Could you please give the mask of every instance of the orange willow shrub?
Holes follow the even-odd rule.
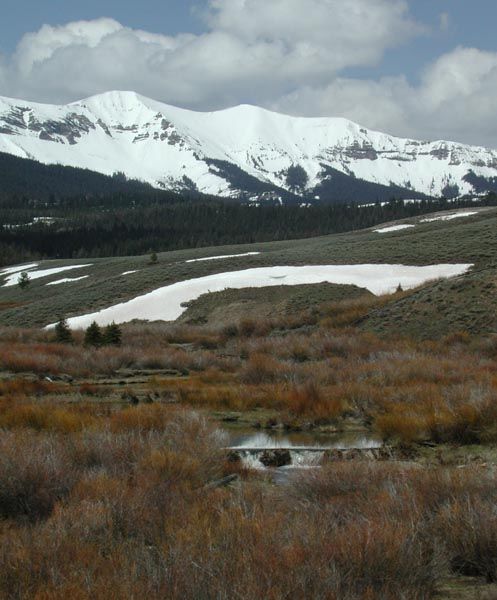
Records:
[[[79,431],[92,425],[94,420],[90,415],[84,414],[79,411],[46,405],[19,404],[6,407],[0,404],[0,428],[11,429],[29,429],[61,432],[62,433],[69,433]]]
[[[241,373],[241,378],[244,383],[257,385],[258,384],[272,383],[284,377],[288,369],[283,363],[266,354],[256,353],[251,355],[246,363],[242,366]]]
[[[439,536],[444,538],[451,560],[451,567],[455,572],[470,576],[483,576],[489,584],[497,581],[497,513],[494,500],[479,498],[467,498],[461,497],[442,507],[436,519],[435,528]]]
[[[312,419],[316,423],[324,422],[325,423],[339,418],[347,408],[346,403],[342,397],[336,393],[336,388],[328,388],[320,387],[310,382],[302,386],[291,388],[285,393],[280,394],[279,400],[283,408],[287,410],[292,416],[299,417],[307,417]]]
[[[336,463],[324,469],[300,474],[283,487],[268,486],[263,480],[249,479],[240,487],[221,489],[204,485],[218,476],[218,455],[210,454],[211,472],[203,461],[205,448],[212,447],[210,427],[200,419],[183,412],[173,416],[165,433],[136,431],[114,434],[107,430],[58,437],[41,435],[2,438],[10,462],[0,460],[0,484],[8,474],[21,489],[38,473],[43,473],[32,486],[33,499],[47,498],[44,485],[49,485],[51,504],[41,512],[33,513],[31,526],[23,525],[22,513],[12,513],[8,528],[0,526],[0,596],[22,598],[106,598],[120,597],[179,598],[273,598],[323,598],[335,600],[433,598],[450,565],[455,572],[471,572],[491,579],[495,574],[494,504],[497,498],[495,477],[484,470],[478,473],[439,469],[428,471],[403,465],[364,462]],[[89,450],[102,453],[99,465],[80,459]],[[18,452],[17,441],[29,450],[29,461]],[[27,469],[35,452],[35,469]]]
[[[88,376],[96,374],[111,374],[120,369],[173,369],[181,371],[194,370],[202,370],[214,366],[224,368],[228,365],[226,360],[221,359],[212,352],[204,350],[190,352],[164,344],[157,346],[134,346],[124,344],[120,347],[107,347],[91,350],[80,345],[74,345],[47,343],[18,342],[6,343],[1,340],[0,345],[0,369],[17,373],[58,374],[62,373],[78,376]]]
[[[0,382],[0,398],[5,397],[23,397],[35,395],[36,396],[41,396],[49,394],[59,394],[67,392],[69,388],[65,385],[41,380],[17,379],[7,379]]]
[[[497,402],[495,392],[472,387],[468,385],[461,388],[453,388],[442,390],[437,390],[438,394],[417,395],[415,401],[407,402],[391,400],[383,404],[383,412],[375,417],[375,427],[385,440],[396,438],[404,442],[415,442],[425,440],[431,440],[435,442],[450,442],[462,444],[478,443],[494,439],[497,435]]]
[[[165,429],[173,418],[179,413],[176,407],[158,404],[151,405],[143,405],[127,408],[112,414],[109,421],[109,425],[112,432],[141,431],[161,431]]]
[[[76,376],[111,375],[123,370],[177,370],[183,377],[158,384],[151,382],[149,387],[163,398],[189,405],[239,411],[262,408],[281,412],[281,417],[297,424],[303,420],[323,423],[347,414],[366,424],[373,424],[385,439],[448,441],[463,443],[495,438],[497,434],[497,413],[492,408],[492,402],[482,403],[472,398],[456,398],[454,390],[468,388],[487,390],[491,397],[497,390],[497,363],[492,351],[483,351],[494,345],[491,339],[486,343],[459,335],[439,341],[418,341],[380,337],[348,327],[325,327],[301,314],[293,331],[286,319],[264,319],[234,324],[229,329],[166,324],[142,325],[133,324],[123,327],[123,346],[89,351],[78,344],[71,346],[48,343],[50,337],[45,333],[16,330],[6,332],[8,342],[0,341],[0,369],[41,373],[68,373]],[[0,381],[0,396],[11,397],[45,395],[63,391],[47,388],[31,389],[25,384],[13,383],[10,392]],[[375,299],[362,299],[356,303],[327,306],[318,314],[329,316],[366,307]],[[133,420],[134,416],[123,415],[121,427],[126,419]],[[82,392],[93,392],[90,384]]]
[[[364,461],[335,461],[331,463],[325,463],[320,470],[311,470],[305,473],[289,486],[288,494],[290,498],[300,502],[311,502],[317,505],[323,505],[330,501],[336,502],[338,497],[347,497],[356,505],[360,497],[371,497],[372,493],[376,493],[382,488],[393,483],[399,487],[408,483],[413,470],[395,463]]]

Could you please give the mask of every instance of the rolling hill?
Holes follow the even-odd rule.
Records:
[[[377,277],[389,277],[388,290],[393,291],[398,283],[408,282],[404,294],[388,296],[386,303],[366,316],[360,326],[380,331],[409,331],[418,336],[437,336],[456,331],[490,332],[497,328],[497,312],[494,304],[497,257],[497,243],[494,232],[497,225],[497,209],[487,208],[460,211],[413,218],[396,223],[355,232],[308,239],[247,245],[197,249],[160,253],[156,264],[151,263],[147,255],[104,259],[47,261],[3,269],[0,274],[0,325],[45,326],[62,317],[69,318],[96,312],[173,285],[208,277],[223,277],[225,282],[210,291],[233,287],[250,287],[250,283],[230,286],[230,280],[235,281],[235,274],[251,269],[269,276],[279,303],[285,302],[285,283],[308,284],[297,295],[300,308],[305,297],[309,309],[332,297],[343,297],[320,283],[328,280],[329,284],[355,284],[355,287],[340,286],[357,296],[357,290],[369,288],[374,293],[381,293],[383,288],[365,279],[350,280],[349,273],[363,265],[382,268]],[[210,301],[191,316],[208,322],[212,313],[224,305],[231,315],[243,316],[244,289],[217,296],[219,303]],[[419,280],[401,279],[405,274],[400,265],[408,267],[439,266],[449,275],[460,269],[459,277],[432,281],[430,273]],[[307,280],[289,281],[295,267],[324,269]],[[273,292],[262,283],[261,289],[250,301],[254,307],[259,301],[269,308]],[[32,280],[27,289],[22,290],[15,284],[20,271],[26,269]],[[335,280],[331,275],[334,266],[348,269],[345,280]],[[296,294],[287,286],[288,298]],[[164,300],[157,296],[158,309]],[[423,285],[408,291],[417,282]],[[130,318],[139,318],[139,314],[130,314]],[[232,307],[238,303],[238,313]],[[465,266],[473,265],[469,272]]]

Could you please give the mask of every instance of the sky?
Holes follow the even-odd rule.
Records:
[[[0,22],[0,95],[40,102],[65,103],[113,89],[132,90],[160,101],[195,110],[215,110],[246,102],[297,116],[329,116],[349,118],[365,126],[399,136],[426,139],[446,139],[497,148],[497,37],[494,32],[497,15],[497,0],[295,0],[85,0],[2,0],[2,18]]]

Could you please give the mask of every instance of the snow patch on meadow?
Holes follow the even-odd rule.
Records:
[[[74,265],[62,267],[53,268],[49,269],[44,269],[37,271],[28,271],[29,279],[32,280],[50,276],[59,273],[76,269],[94,266],[91,264],[84,264],[82,265]],[[7,277],[6,282],[3,287],[7,287],[16,285],[19,277],[19,272],[15,272]],[[21,270],[21,272],[26,270],[24,266]]]
[[[4,276],[15,273],[18,273],[32,269],[38,266],[38,263],[29,263],[31,264],[26,264],[24,265],[11,267],[4,269],[0,271],[0,276]]]
[[[186,304],[206,293],[221,291],[228,288],[241,289],[241,288],[328,283],[359,286],[367,289],[377,295],[394,292],[399,284],[405,289],[412,288],[431,280],[456,276],[464,273],[473,265],[469,264],[444,264],[425,266],[412,266],[385,264],[362,264],[357,265],[283,266],[255,268],[238,271],[220,273],[180,282],[163,287],[125,302],[91,313],[68,319],[68,324],[74,328],[85,328],[95,320],[100,326],[114,322],[119,323],[128,322],[136,319],[153,321],[157,320],[174,321],[186,310]]]
[[[79,277],[75,278],[65,278],[50,282],[46,284],[47,286],[63,284],[63,283],[67,283],[79,281],[85,279],[89,277],[89,275]]]
[[[208,257],[195,259],[191,259],[184,262],[191,263],[205,261],[217,260],[242,257],[258,255],[262,253],[259,252],[249,252],[245,253],[228,255],[224,255]]]
[[[126,271],[121,274],[121,276],[124,276],[136,273],[137,272],[139,271],[137,270],[129,270],[131,271]]]
[[[377,233],[388,233],[413,228],[415,227],[415,225],[409,224],[399,224],[401,225],[396,225],[382,228],[373,230]]]
[[[430,223],[440,221],[450,221],[454,219],[468,217],[473,216],[478,214],[478,211],[460,211],[454,213],[440,215],[433,217],[424,218],[419,220],[419,223]],[[417,225],[414,224],[401,224],[377,228],[372,231],[379,233],[387,233],[399,231],[408,229],[413,228]]]
[[[465,212],[460,212],[448,215],[443,215],[435,217],[421,219],[420,223],[428,223],[438,221],[449,221],[454,219],[467,217],[479,214],[477,211],[467,211]]]

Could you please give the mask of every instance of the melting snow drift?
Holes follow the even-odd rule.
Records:
[[[338,265],[270,267],[256,268],[239,271],[220,273],[180,282],[163,287],[130,300],[96,312],[68,319],[68,324],[75,328],[83,328],[95,321],[100,325],[106,325],[112,322],[121,323],[137,319],[174,321],[186,310],[185,304],[206,293],[220,291],[229,288],[265,287],[283,285],[317,284],[325,282],[344,285],[351,284],[365,288],[377,295],[394,292],[399,284],[405,289],[411,288],[431,280],[456,276],[464,273],[473,265],[469,264],[444,264],[425,266],[412,266],[380,264],[365,264],[361,265]]]
[[[38,263],[29,263],[31,264],[26,264],[24,265],[11,267],[4,269],[0,271],[0,276],[4,276],[15,273],[18,273],[32,269],[38,266]]]
[[[188,263],[192,263],[196,262],[216,260],[232,258],[251,256],[258,255],[261,253],[259,252],[247,252],[247,253],[227,255],[222,255],[195,259],[191,259],[184,262]]]
[[[386,227],[379,229],[377,229],[373,230],[377,233],[386,233],[398,231],[416,227],[414,226],[416,225],[408,224],[401,224],[399,225],[398,225]]]
[[[428,223],[438,221],[448,221],[459,218],[464,218],[479,214],[475,211],[467,211],[465,212],[460,212],[452,214],[422,219],[421,219],[420,223]]]
[[[67,283],[79,281],[85,279],[89,277],[89,275],[79,277],[75,278],[64,278],[45,284],[49,286],[54,285],[58,285],[63,283]]]
[[[76,269],[93,266],[91,264],[85,264],[81,265],[76,265],[46,269],[41,270],[37,271],[27,271],[30,279],[31,280],[37,279],[50,276],[59,273]],[[19,270],[11,274],[7,278],[6,282],[3,287],[7,287],[16,285],[19,277]],[[21,267],[20,272],[26,271],[26,267]]]

